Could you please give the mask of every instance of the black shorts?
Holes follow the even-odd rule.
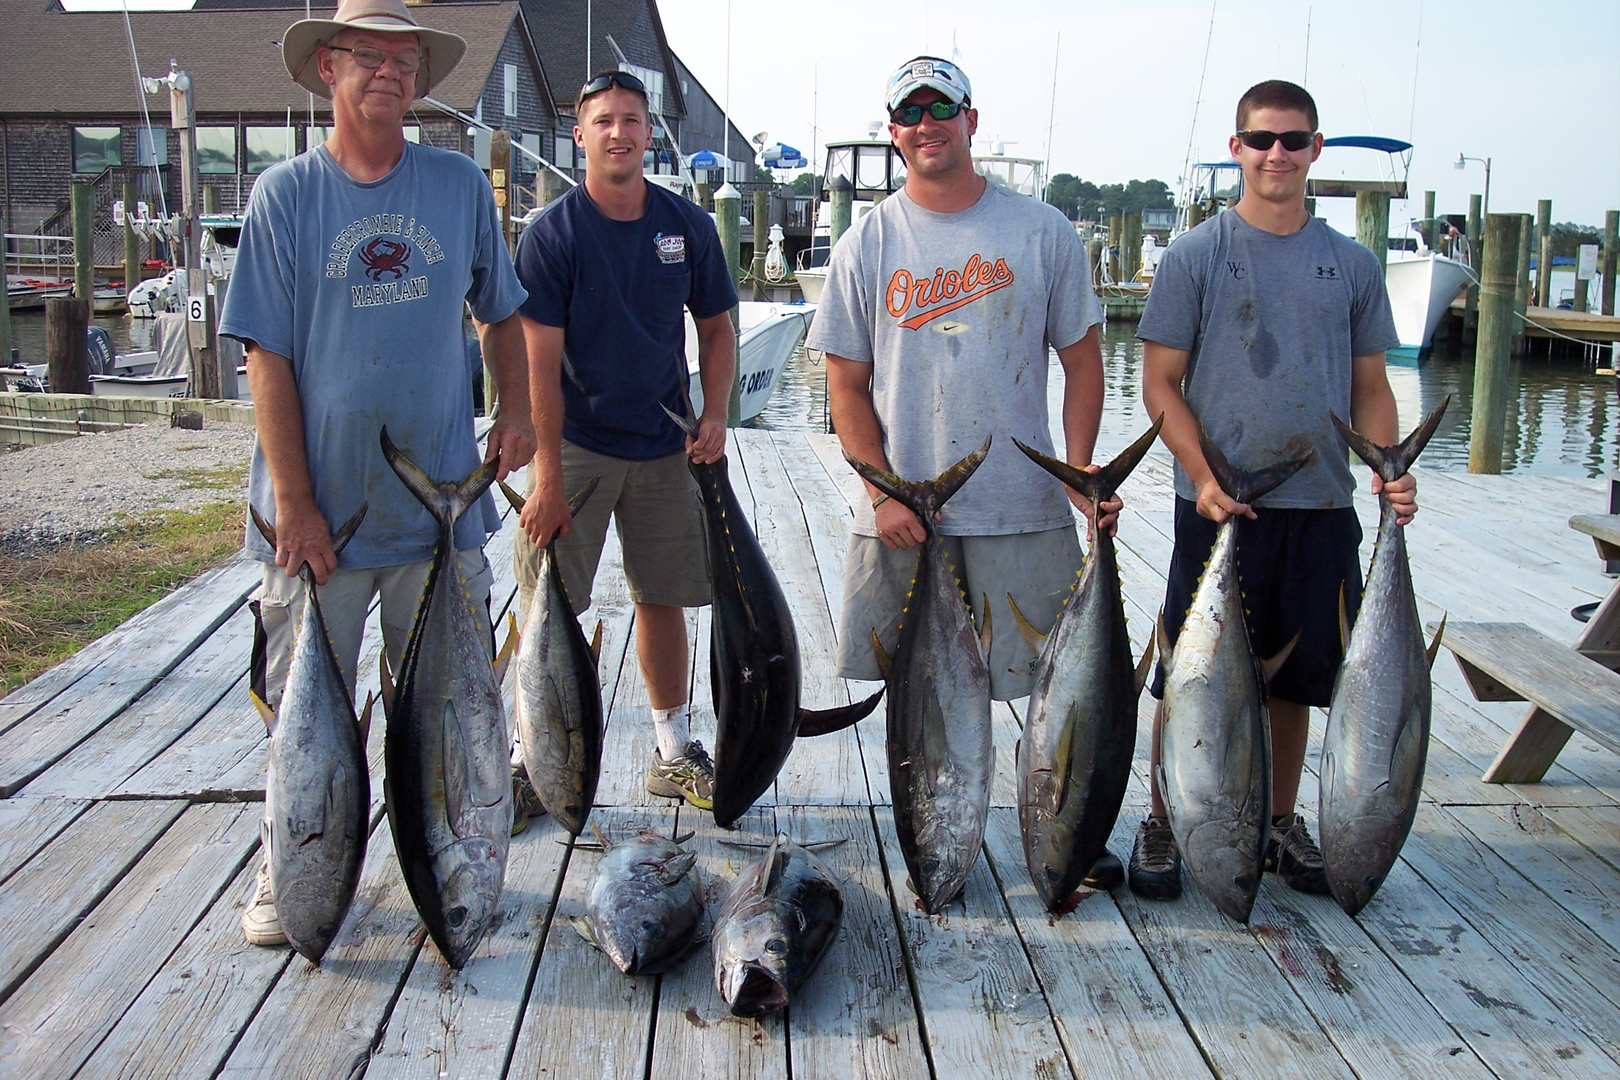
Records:
[[[1341,586],[1347,614],[1353,624],[1361,602],[1362,574],[1358,553],[1363,532],[1354,509],[1272,509],[1256,507],[1257,519],[1237,522],[1237,555],[1251,644],[1258,659],[1273,657],[1298,633],[1299,642],[1271,683],[1271,697],[1325,709],[1329,704],[1343,654],[1338,617]],[[1162,616],[1169,641],[1175,642],[1220,527],[1197,513],[1194,502],[1177,497],[1175,509],[1175,540]],[[1161,657],[1150,689],[1154,697],[1162,699],[1165,676]]]

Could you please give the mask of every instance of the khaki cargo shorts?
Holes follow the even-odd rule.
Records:
[[[433,561],[426,560],[401,566],[336,570],[317,590],[329,638],[353,700],[360,649],[372,598],[379,597],[382,632],[389,662],[396,676]],[[249,679],[254,690],[273,708],[278,704],[290,664],[296,634],[303,621],[305,591],[301,579],[288,576],[282,568],[272,563],[263,565],[263,580],[248,600],[257,619]],[[494,576],[481,548],[459,552],[457,566],[483,639],[491,643],[489,597]]]
[[[1017,627],[1006,598],[1010,594],[1029,623],[1042,633],[1050,629],[1078,580],[1082,556],[1075,526],[1032,533],[990,536],[942,536],[960,585],[968,596],[976,624],[982,626],[984,602],[989,599],[992,635],[989,667],[994,700],[1011,700],[1029,695],[1036,656]],[[872,640],[874,630],[888,655],[894,655],[902,615],[922,547],[893,552],[876,537],[851,535],[842,579],[844,600],[838,624],[837,675],[850,680],[881,680]]]
[[[571,496],[593,476],[600,475],[599,485],[574,520],[569,535],[556,543],[558,562],[570,602],[577,613],[588,607],[611,516],[616,525],[623,553],[624,569],[633,602],[682,608],[708,606],[711,597],[700,496],[683,452],[648,461],[631,461],[591,452],[565,440],[562,444],[563,489]],[[520,529],[514,542],[514,568],[520,591],[520,608],[525,613],[538,578],[542,553]],[[533,495],[536,473],[531,467],[524,496]]]

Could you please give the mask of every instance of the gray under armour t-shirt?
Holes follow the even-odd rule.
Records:
[[[1235,211],[1225,211],[1178,238],[1162,256],[1136,336],[1191,354],[1182,390],[1189,405],[1231,464],[1242,469],[1258,469],[1290,455],[1288,447],[1297,438],[1316,450],[1315,460],[1256,504],[1267,507],[1316,509],[1350,507],[1354,486],[1345,445],[1332,424],[1331,413],[1350,420],[1352,357],[1381,353],[1398,344],[1381,265],[1372,252],[1313,217],[1299,232],[1280,236],[1247,224]],[[1191,501],[1197,491],[1178,461],[1175,468],[1175,493]]]
[[[1061,485],[1017,450],[1014,438],[1051,456],[1047,398],[1048,348],[1074,345],[1101,319],[1084,247],[1071,223],[1054,207],[989,184],[976,204],[958,213],[938,213],[921,208],[902,189],[865,216],[840,240],[831,257],[828,278],[806,346],[874,366],[872,393],[888,459],[895,474],[914,480],[931,479],[993,437],[991,454],[945,508],[939,530],[949,535],[1007,535],[1071,526],[1074,517]],[[858,505],[853,531],[876,536],[872,510]]]

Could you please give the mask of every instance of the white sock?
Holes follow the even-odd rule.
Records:
[[[687,744],[691,741],[690,726],[690,703],[683,703],[668,709],[651,709],[659,753],[667,761],[684,755]]]

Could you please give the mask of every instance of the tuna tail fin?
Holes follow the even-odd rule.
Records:
[[[1154,639],[1157,643],[1157,648],[1161,663],[1167,674],[1171,668],[1173,653],[1173,646],[1168,637],[1168,633],[1164,623],[1162,610],[1156,622]]]
[[[887,678],[893,664],[893,660],[885,651],[877,634],[875,628],[871,633],[872,644],[878,666],[882,675]]]
[[[507,670],[519,644],[521,636],[513,613],[508,611],[508,623],[509,631],[507,639],[493,662],[493,669],[497,685],[504,683]]]
[[[251,504],[248,509],[252,521],[260,534],[272,548],[276,547],[277,541],[275,529],[260,514]]]
[[[1426,651],[1428,664],[1431,669],[1436,659],[1445,629],[1448,617],[1448,613],[1443,613],[1441,621],[1435,632],[1432,642]]]
[[[1269,659],[1260,661],[1261,672],[1268,687],[1273,678],[1287,660],[1299,641],[1300,633],[1296,632],[1293,638],[1275,655]]]
[[[590,642],[589,646],[593,660],[600,664],[600,659],[603,636],[603,622],[599,619],[593,636]]]
[[[1351,630],[1347,613],[1344,585],[1341,581],[1338,597],[1338,622],[1341,641],[1341,651],[1346,651],[1350,640]]]
[[[568,501],[570,517],[575,517],[592,496],[600,483],[601,473],[592,476]]]
[[[1437,429],[1439,423],[1449,404],[1449,394],[1407,437],[1394,447],[1380,446],[1356,431],[1336,415],[1332,416],[1333,423],[1352,450],[1386,482],[1396,480],[1407,473]]]
[[[698,424],[695,417],[679,415],[660,402],[660,407],[681,429],[687,435],[695,438],[698,433]],[[686,403],[689,412],[692,407],[689,399]]]
[[[1150,637],[1135,670],[1134,677],[1135,694],[1139,698],[1151,674],[1156,651],[1155,646],[1156,641],[1155,637]]]
[[[362,747],[369,741],[369,732],[371,724],[373,706],[375,701],[375,694],[369,691],[362,711],[357,719]]]
[[[332,534],[330,540],[335,554],[340,553],[352,538],[366,515],[369,507],[369,502],[362,504],[360,508],[342,525]]]
[[[1249,504],[1282,484],[1315,458],[1315,450],[1306,449],[1297,456],[1254,471],[1243,471],[1235,468],[1212,442],[1201,421],[1198,428],[1199,444],[1208,465],[1223,491],[1238,503]],[[1297,452],[1298,448],[1291,442],[1289,452]]]
[[[967,481],[987,456],[992,440],[988,436],[983,445],[929,481],[909,481],[845,454],[845,459],[865,479],[885,494],[902,503],[923,519],[925,528],[932,531],[935,516],[945,504]]]
[[[254,691],[250,689],[250,697],[255,708],[265,725],[268,734],[273,735],[276,727],[276,714],[265,701]]]
[[[814,737],[832,733],[853,726],[872,712],[883,695],[885,689],[879,689],[876,693],[861,701],[845,706],[822,710],[800,709],[799,714],[799,727],[797,733],[799,737]]]
[[[987,594],[981,594],[982,598],[981,610],[983,614],[982,624],[979,629],[979,642],[984,662],[988,665],[992,640],[992,616]]]
[[[527,501],[504,481],[497,481],[498,486],[514,510],[522,512]]]
[[[680,854],[670,857],[655,874],[659,881],[666,886],[671,886],[686,876],[694,868],[697,858],[697,853],[683,850]]]
[[[485,464],[461,481],[442,484],[435,481],[392,443],[384,426],[379,434],[384,457],[405,485],[443,527],[450,527],[484,492],[494,481],[498,470],[498,459]]]
[[[1135,469],[1157,438],[1162,427],[1163,417],[1162,413],[1150,429],[1107,464],[1091,473],[1041,453],[1015,439],[1014,443],[1026,456],[1071,488],[1097,504],[1111,497]]]
[[[392,713],[395,699],[395,686],[386,647],[380,648],[379,667],[381,685],[380,696],[386,718]]]
[[[1050,632],[1044,633],[1037,630],[1028,621],[1020,611],[1010,592],[1007,596],[1008,603],[1016,624],[1033,652],[1039,653]]]

